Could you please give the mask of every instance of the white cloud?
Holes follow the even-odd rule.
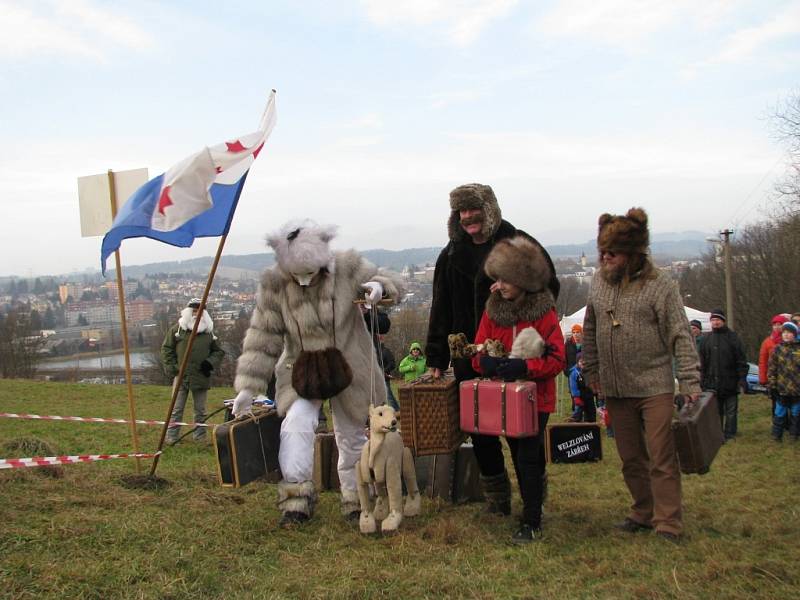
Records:
[[[467,46],[474,42],[491,22],[506,16],[519,0],[406,0],[399,2],[395,0],[362,0],[369,19],[376,24],[387,27],[400,27],[408,25],[419,27],[440,27],[444,29],[444,35],[450,43],[459,46]]]
[[[724,63],[738,63],[749,59],[761,49],[770,43],[788,36],[800,34],[800,4],[795,3],[786,7],[783,11],[769,18],[759,25],[740,29],[727,37],[718,53],[710,58],[694,66],[698,67],[707,66]]]
[[[738,2],[715,0],[699,3],[694,0],[606,0],[600,2],[594,0],[560,0],[553,9],[538,20],[535,26],[538,33],[552,37],[575,37],[611,46],[632,49],[654,34],[676,24],[685,22],[698,29],[705,29],[717,26],[733,9]]]
[[[97,6],[88,0],[53,0],[42,2],[20,2],[12,0],[2,0],[0,6],[0,57],[17,58],[35,55],[65,55],[89,59],[99,62],[107,62],[108,51],[114,47],[123,47],[136,50],[150,50],[155,44],[153,37],[124,14]]]
[[[456,104],[467,103],[487,96],[487,92],[480,90],[452,90],[450,91],[444,91],[435,93],[430,95],[431,104],[431,108],[435,110],[444,109]]]

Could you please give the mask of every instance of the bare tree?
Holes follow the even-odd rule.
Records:
[[[397,364],[408,353],[410,344],[415,341],[419,342],[424,346],[427,337],[428,321],[428,310],[420,307],[413,307],[403,304],[399,310],[390,314],[391,322],[391,327],[383,342],[395,356]]]
[[[566,277],[559,279],[561,286],[556,305],[556,310],[560,318],[566,315],[569,315],[586,305],[587,302],[590,285],[575,277]]]
[[[0,375],[4,378],[34,378],[41,358],[40,350],[44,347],[45,341],[38,329],[34,330],[31,324],[29,313],[23,313],[11,311],[0,320]]]
[[[792,210],[796,211],[800,205],[800,92],[796,91],[789,96],[775,111],[772,117],[772,123],[774,136],[787,147],[789,162],[786,175],[777,183],[776,190],[780,197],[784,199]]]

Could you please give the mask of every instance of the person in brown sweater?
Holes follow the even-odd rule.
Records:
[[[682,532],[681,482],[671,425],[673,411],[674,377],[678,379],[680,391],[692,402],[699,396],[700,388],[698,356],[677,284],[653,265],[649,257],[648,217],[643,209],[633,208],[623,215],[602,214],[599,220],[598,245],[600,268],[592,283],[585,316],[583,346],[584,374],[593,390],[604,399],[615,429],[615,440],[622,462],[623,477],[633,499],[630,514],[615,527],[630,533],[655,529],[658,536],[677,543]]]

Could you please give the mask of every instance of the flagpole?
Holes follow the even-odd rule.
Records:
[[[167,432],[178,394],[186,372],[193,345],[202,316],[205,309],[207,300],[221,256],[227,236],[227,232],[220,237],[220,240],[217,250],[197,312],[200,317],[194,319],[194,324],[191,333],[187,342],[186,350],[182,359],[178,373],[173,384],[171,400],[167,416],[161,430],[161,434],[157,450],[155,454],[149,476],[154,476],[157,468],[161,451],[162,451]]]
[[[136,418],[135,403],[133,394],[131,368],[125,305],[124,287],[122,276],[121,261],[119,248],[115,252],[115,262],[119,304],[124,356],[125,371],[131,428],[131,432],[134,450],[137,455],[140,453]],[[113,171],[109,168],[108,173],[112,219],[116,217],[117,208],[116,197],[116,192]],[[141,472],[140,459],[138,455],[135,462],[137,475]]]

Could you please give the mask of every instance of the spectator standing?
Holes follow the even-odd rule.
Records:
[[[413,381],[425,373],[427,366],[426,359],[422,352],[422,348],[419,342],[414,341],[410,345],[409,350],[409,354],[402,359],[398,368],[399,373],[402,374],[405,382]]]
[[[775,347],[769,360],[768,373],[769,388],[775,390],[777,398],[774,411],[772,431],[772,437],[778,442],[782,441],[785,420],[788,414],[790,423],[789,432],[795,444],[800,438],[800,341],[798,341],[798,328],[793,322],[787,322],[782,325],[782,343]]]
[[[570,372],[569,381],[569,386],[574,408],[571,416],[569,420],[572,422],[596,422],[596,414],[595,395],[588,383],[583,376],[583,369],[584,365],[581,352],[577,356],[577,362]]]
[[[768,384],[768,367],[770,357],[775,347],[781,343],[782,339],[782,326],[790,319],[784,314],[776,314],[771,321],[771,333],[762,342],[759,353],[759,383],[767,387],[768,394],[771,400],[771,414],[774,416],[777,399],[776,393],[772,390]]]
[[[713,391],[716,395],[725,441],[733,439],[737,435],[738,401],[738,393],[746,387],[746,376],[749,370],[743,345],[737,333],[727,327],[725,312],[719,309],[711,312],[710,316],[711,332],[704,337],[700,345],[699,352],[701,367],[701,386],[704,391]]]
[[[690,331],[696,345],[696,349],[699,351],[700,344],[702,339],[702,323],[698,320],[692,320],[689,322],[690,326]]]
[[[581,350],[583,335],[583,330],[582,325],[576,323],[572,326],[570,337],[566,340],[565,345],[566,366],[564,372],[565,376],[570,377],[570,375],[577,362],[577,357]]]
[[[213,331],[214,324],[208,312],[204,310],[192,346],[191,353],[170,420],[174,422],[182,421],[188,395],[191,391],[194,407],[194,422],[202,424],[206,419],[207,392],[210,386],[212,372],[218,369],[224,356],[224,352],[218,343]],[[176,378],[188,345],[188,341],[194,326],[201,300],[194,297],[181,312],[178,321],[167,331],[161,347],[161,356],[162,364],[167,375]],[[171,445],[177,442],[181,426],[172,426],[167,429],[166,442]],[[206,427],[196,427],[192,437],[197,441],[204,441],[206,437]]]
[[[696,400],[700,392],[697,355],[679,290],[675,282],[653,265],[649,257],[648,217],[643,209],[633,207],[624,215],[615,216],[604,214],[600,216],[597,243],[601,268],[593,279],[586,310],[583,344],[584,373],[595,393],[604,398],[613,423],[617,448],[622,461],[623,477],[633,499],[629,515],[615,527],[630,533],[655,529],[660,538],[674,542],[679,541],[683,528],[680,473],[672,428],[674,386],[673,361],[681,393],[688,395],[690,402]]]

